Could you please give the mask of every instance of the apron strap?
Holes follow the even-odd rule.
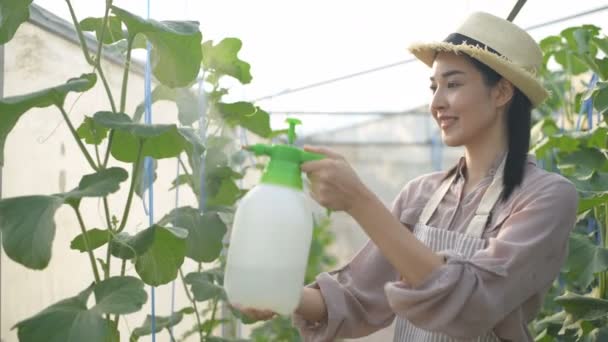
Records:
[[[489,220],[491,213],[501,194],[503,189],[503,171],[505,166],[506,158],[503,159],[495,174],[491,184],[486,190],[475,213],[475,215],[470,222],[466,230],[466,234],[479,238],[481,237]]]
[[[444,179],[440,186],[433,194],[425,206],[419,218],[419,223],[426,225],[437,208],[441,201],[448,191],[454,180],[457,176],[458,172],[456,171],[453,175],[448,178]]]

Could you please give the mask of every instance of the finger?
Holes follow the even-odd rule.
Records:
[[[304,150],[310,152],[322,154],[332,159],[344,159],[344,157],[338,153],[328,148],[324,147],[316,146],[304,145]]]
[[[331,164],[332,160],[326,159],[321,160],[309,161],[301,164],[301,170],[306,173],[309,173],[318,171],[327,167]]]

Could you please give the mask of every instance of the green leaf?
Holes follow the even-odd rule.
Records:
[[[234,103],[218,103],[217,107],[223,118],[231,126],[239,125],[256,134],[262,137],[268,137],[272,132],[270,127],[269,114],[259,108],[248,102],[238,102]]]
[[[111,44],[124,39],[125,38],[123,34],[120,20],[115,16],[110,15],[108,18],[107,26],[105,30],[103,40],[103,44]],[[86,31],[95,32],[98,42],[101,38],[101,36],[103,25],[103,17],[89,17],[84,19],[80,22],[81,30]]]
[[[113,168],[104,169],[92,174],[90,174],[83,176],[76,189],[60,195],[70,202],[76,201],[84,197],[103,197],[116,192],[120,189],[120,183],[128,179],[128,172],[120,167],[111,167]]]
[[[11,40],[20,25],[29,19],[29,7],[33,0],[4,0],[0,2],[0,44],[4,44]]]
[[[236,203],[236,202],[243,194],[241,191],[232,179],[222,179],[219,187],[215,186],[213,188],[209,187],[209,191],[210,195],[207,199],[207,206],[230,206]]]
[[[84,74],[80,77],[71,79],[64,84],[32,93],[0,99],[0,166],[4,165],[4,146],[6,138],[19,119],[24,113],[33,108],[42,108],[54,105],[62,108],[67,93],[72,92],[83,92],[93,87],[96,81],[96,74]]]
[[[586,133],[582,135],[580,139],[584,142],[587,147],[592,147],[600,149],[606,149],[608,146],[608,128],[606,127],[597,126],[590,132]]]
[[[567,134],[560,134],[558,135],[550,136],[542,139],[539,143],[534,146],[531,151],[540,159],[545,158],[548,154],[548,153],[554,149],[556,149],[563,153],[568,153],[577,151],[580,143],[577,139]]]
[[[594,329],[585,336],[582,340],[582,342],[599,342],[608,341],[608,327],[602,327],[600,328],[596,328]]]
[[[155,322],[154,327],[154,332],[157,333],[163,329],[172,327],[178,324],[182,321],[184,312],[179,311],[174,313],[170,316],[155,316],[154,318]],[[131,342],[136,341],[142,336],[150,335],[153,332],[152,327],[152,317],[148,314],[143,323],[143,325],[133,330],[130,339]]]
[[[136,258],[135,267],[137,273],[146,284],[156,286],[168,283],[177,277],[177,273],[183,262],[186,252],[186,240],[188,231],[184,229],[173,227],[163,227],[155,225],[147,229],[153,230],[154,234],[154,239],[152,244],[144,254]]]
[[[135,162],[137,158],[137,154],[139,147],[139,142],[143,139],[143,156],[148,156],[157,159],[169,158],[178,156],[186,147],[188,143],[175,124],[157,124],[149,125],[137,123],[133,123],[125,113],[97,112],[93,117],[96,123],[104,127],[115,129],[114,142],[111,149],[111,153],[113,157],[120,161],[127,162]]]
[[[63,198],[56,196],[49,196],[35,195],[31,196],[16,197],[0,200],[0,229],[2,229],[2,241],[5,252],[11,259],[31,269],[45,269],[49,262],[51,257],[51,248],[55,233],[55,227],[54,216],[56,211],[63,203]]]
[[[154,76],[163,84],[170,87],[185,87],[195,80],[199,72],[202,53],[200,48],[202,35],[196,22],[176,21],[167,21],[159,22],[151,19],[147,20],[118,7],[112,5],[112,12],[126,25],[129,35],[129,39],[134,39],[137,34],[144,34],[152,46],[152,52],[151,63]]]
[[[105,139],[107,135],[108,129],[96,124],[94,120],[91,117],[85,116],[85,119],[82,124],[78,127],[77,131],[78,135],[81,139],[84,139],[87,144],[91,144],[98,145]]]
[[[572,283],[581,288],[587,288],[593,282],[595,274],[608,270],[608,249],[600,247],[591,242],[586,236],[578,234],[571,234],[569,242],[569,253],[565,268],[567,279]]]
[[[96,342],[117,341],[118,333],[113,323],[105,319],[97,312],[88,310],[86,304],[92,290],[91,286],[76,296],[62,300],[48,307],[34,316],[16,324],[19,341],[36,342],[76,342],[87,341]]]
[[[598,74],[601,80],[607,80],[608,78],[608,57],[603,57],[602,59],[590,57],[590,63],[593,67],[593,71]]]
[[[581,74],[585,72],[589,69],[583,60],[579,57],[571,53],[572,52],[567,50],[563,50],[555,53],[554,56],[555,60],[566,70],[570,71],[571,75],[577,75]]]
[[[125,232],[121,232],[114,237],[110,243],[111,254],[116,257],[122,259],[131,259],[137,256],[143,255],[153,244],[155,236],[155,229],[144,229],[136,234],[134,237]]]
[[[191,128],[185,127],[181,127],[178,129],[180,133],[188,143],[186,146],[186,150],[189,154],[199,156],[203,154],[205,150],[205,147],[198,132]]]
[[[213,283],[212,277],[208,274],[204,272],[193,272],[186,275],[184,280],[186,284],[191,285],[191,290],[193,294],[196,301],[202,302],[219,296],[223,296],[224,291],[222,287],[217,285]]]
[[[601,50],[604,54],[608,55],[608,37],[598,38],[600,37],[594,37],[591,39],[593,44]]]
[[[111,238],[109,231],[96,228],[87,231],[86,234],[90,249],[93,250],[102,246],[109,242]],[[83,234],[80,234],[71,241],[70,248],[82,252],[86,252],[85,243],[84,239]]]
[[[173,210],[159,222],[160,226],[170,223],[174,226],[184,228],[188,230],[188,237],[186,241],[186,256],[198,262],[211,262],[218,258],[223,247],[222,240],[227,230],[225,225],[217,213],[207,213],[203,215],[197,209],[190,207],[181,207]]]
[[[598,82],[592,94],[594,108],[601,114],[603,114],[606,121],[606,116],[608,113],[608,82]]]
[[[138,173],[139,177],[138,183],[135,188],[135,192],[137,196],[143,199],[144,194],[150,187],[150,180],[148,179],[149,175],[146,171],[146,165],[147,161],[139,164],[139,169]],[[157,173],[158,163],[156,159],[151,159],[152,167],[152,185],[156,181],[157,177]]]
[[[147,300],[147,293],[144,289],[144,284],[140,279],[130,276],[116,276],[104,280],[95,286],[94,291],[96,300],[96,304],[91,310],[100,314],[127,314],[139,311]]]
[[[565,311],[573,316],[574,320],[585,320],[587,321],[599,319],[608,316],[608,300],[605,300],[588,296],[584,296],[569,292],[566,292],[563,296],[556,297],[555,301],[560,305],[563,306]]]
[[[579,199],[579,203],[577,213],[582,213],[595,207],[608,203],[608,192],[601,192],[603,193],[598,193],[591,196]]]
[[[573,178],[569,178],[574,184],[579,192],[589,193],[600,194],[608,192],[608,173],[602,172],[593,171],[589,177]]]
[[[170,88],[161,84],[159,85],[152,91],[151,98],[152,103],[163,100],[175,102],[178,110],[178,118],[180,123],[185,126],[190,126],[199,119],[200,104],[198,98],[189,88]],[[145,103],[141,102],[137,107],[133,116],[133,122],[139,122],[145,111]]]
[[[249,64],[239,59],[237,55],[242,46],[242,42],[236,38],[224,38],[221,42],[214,46],[212,41],[207,41],[202,44],[202,63],[205,69],[210,69],[221,75],[228,75],[233,77],[240,81],[243,84],[247,84],[251,82],[252,78]]]
[[[564,174],[580,178],[585,178],[590,176],[595,171],[608,171],[608,161],[603,152],[595,148],[584,148],[582,147],[569,153],[562,153],[558,155],[559,159],[558,167]]]

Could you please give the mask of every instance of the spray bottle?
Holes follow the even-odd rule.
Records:
[[[308,161],[323,159],[324,155],[307,152],[292,145],[295,139],[295,125],[302,123],[297,119],[287,119],[289,127],[288,133],[289,145],[281,144],[272,145],[256,144],[244,148],[258,155],[266,155],[271,158],[262,175],[260,184],[251,189],[241,200],[236,211],[228,250],[224,286],[230,302],[246,307],[269,310],[286,315],[291,314],[296,308],[299,302],[305,274],[312,236],[313,225],[312,214],[308,199],[302,190],[301,163]]]

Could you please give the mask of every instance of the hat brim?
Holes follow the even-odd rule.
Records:
[[[466,44],[454,44],[446,42],[437,42],[435,43],[423,43],[411,45],[408,49],[413,55],[428,66],[431,67],[438,52],[464,53],[478,60],[491,68],[508,80],[528,97],[535,108],[539,105],[550,95],[533,73],[517,65],[503,57],[480,47]]]

